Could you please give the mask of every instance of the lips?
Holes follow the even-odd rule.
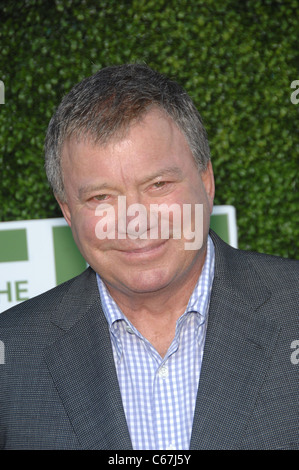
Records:
[[[148,254],[156,252],[164,246],[168,240],[163,240],[162,243],[160,239],[159,243],[153,243],[144,245],[137,248],[136,247],[136,242],[135,244],[131,244],[125,247],[118,249],[118,251],[125,254],[132,255],[137,254],[135,255],[142,254]]]

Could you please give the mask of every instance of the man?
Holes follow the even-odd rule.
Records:
[[[0,336],[5,345],[6,358],[1,373],[0,442],[3,449],[287,449],[299,447],[298,408],[298,367],[292,359],[292,345],[298,337],[298,262],[255,253],[242,252],[228,246],[208,229],[214,194],[214,182],[208,143],[201,119],[191,100],[180,86],[145,66],[131,64],[106,68],[79,83],[63,100],[49,125],[45,147],[47,176],[81,253],[90,266],[83,274],[2,314]],[[169,224],[166,236],[162,225],[167,215]],[[191,248],[188,243],[199,234],[199,239]]]

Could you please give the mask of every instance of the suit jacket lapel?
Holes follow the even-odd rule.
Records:
[[[215,275],[210,304],[207,333],[195,413],[191,443],[191,449],[236,449],[241,446],[242,438],[248,419],[252,412],[258,394],[261,388],[271,358],[271,354],[279,333],[279,326],[270,321],[259,309],[271,295],[246,257],[240,257],[237,251],[227,246],[212,233],[216,256]]]
[[[65,296],[58,311],[54,313],[52,320],[57,326],[65,331],[60,339],[50,346],[45,353],[45,359],[61,399],[74,430],[81,444],[84,449],[132,449],[119,389],[107,323],[101,308],[94,272],[91,270],[77,279]]]

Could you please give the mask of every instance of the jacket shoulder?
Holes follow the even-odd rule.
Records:
[[[298,290],[299,276],[299,260],[290,259],[272,255],[247,251],[245,255],[254,268],[258,271],[263,278],[273,285],[279,285],[281,289],[285,284],[289,289],[294,288]]]
[[[78,292],[83,289],[85,284],[93,273],[92,269],[89,268],[79,275],[45,292],[30,299],[20,303],[8,309],[0,314],[0,328],[11,326],[17,326],[17,324],[21,322],[23,326],[29,322],[39,321],[41,316],[48,316],[59,307],[64,297],[70,290],[74,290]]]
[[[259,274],[261,278],[273,285],[277,285],[277,282],[281,286],[285,284],[290,287],[293,286],[298,290],[299,273],[299,261],[295,260],[268,254],[245,250],[237,249],[232,247],[219,238],[215,233],[211,231],[212,239],[216,247],[216,256],[218,260],[216,259],[217,266],[220,272],[225,272],[226,276],[230,274],[233,276],[237,272],[239,276],[242,272],[245,272],[253,268]]]

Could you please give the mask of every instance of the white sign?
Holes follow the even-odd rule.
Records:
[[[0,313],[18,303],[40,294],[82,272],[86,267],[86,263],[79,252],[73,240],[70,228],[63,218],[52,219],[6,222],[0,223]]]

